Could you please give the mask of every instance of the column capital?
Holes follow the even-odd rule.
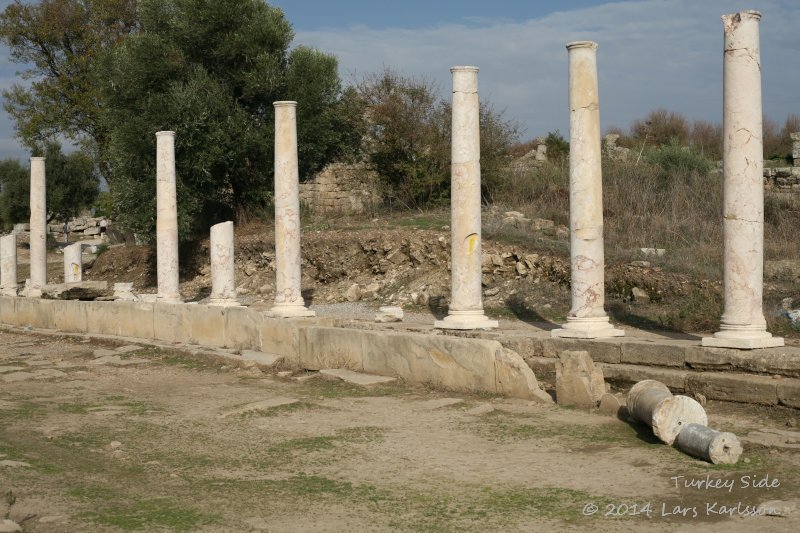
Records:
[[[175,132],[173,131],[160,131],[155,133],[157,137],[166,136],[173,137],[175,136]]]
[[[273,103],[274,108],[283,107],[296,107],[298,102],[294,101],[277,101]]]
[[[597,50],[598,46],[597,42],[582,40],[584,41],[577,41],[571,42],[566,45],[567,50],[570,50],[582,48],[589,48],[593,50]]]
[[[46,158],[44,157],[39,156],[33,157],[34,156],[30,157],[30,161],[45,161]]]

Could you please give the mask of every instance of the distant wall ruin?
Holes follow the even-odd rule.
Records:
[[[382,200],[379,186],[377,173],[364,164],[333,163],[327,166],[309,181],[300,184],[300,202],[316,214],[329,213],[352,214],[367,212],[381,204]]]

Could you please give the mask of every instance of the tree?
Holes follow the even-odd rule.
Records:
[[[109,160],[116,179],[112,191],[120,222],[143,237],[153,234],[155,215],[155,133],[160,130],[176,130],[176,166],[180,233],[183,239],[205,233],[212,223],[264,209],[271,198],[273,169],[274,101],[298,100],[298,139],[301,176],[308,175],[335,157],[349,153],[358,137],[350,132],[354,123],[352,108],[343,97],[334,57],[304,46],[287,51],[294,34],[282,11],[259,0],[140,0],[139,5],[140,28],[105,57],[106,82],[103,93],[108,105],[105,122],[109,132]]]
[[[91,157],[85,153],[75,152],[65,155],[58,143],[49,143],[44,151],[39,153],[45,157],[46,173],[46,196],[48,221],[53,220],[65,221],[77,215],[93,203],[99,192],[99,180]],[[8,159],[0,163],[0,184],[2,188],[0,195],[0,221],[5,228],[12,224],[29,220],[30,214],[30,171],[28,167],[24,167],[16,160]]]
[[[28,4],[16,0],[0,14],[0,41],[9,46],[11,60],[30,67],[23,73],[23,78],[31,81],[29,86],[15,84],[3,91],[4,107],[14,121],[17,134],[22,143],[31,149],[41,148],[61,135],[94,154],[106,179],[111,182],[112,178],[104,164],[104,150],[108,133],[101,120],[105,104],[99,81],[105,75],[98,68],[101,57],[107,49],[115,47],[136,28],[136,0],[42,0],[38,3]]]
[[[379,73],[365,76],[358,84],[357,89],[366,109],[366,123],[364,149],[366,155],[397,200],[408,207],[417,207],[449,198],[450,188],[451,105],[440,97],[438,87],[428,80],[404,77],[389,68]],[[485,191],[499,180],[510,153],[511,146],[518,136],[516,125],[502,119],[502,115],[496,112],[488,102],[482,102],[480,112],[482,185]]]

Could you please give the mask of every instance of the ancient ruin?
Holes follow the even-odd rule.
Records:
[[[487,318],[483,312],[481,278],[481,217],[478,71],[478,67],[461,66],[451,68],[453,84],[452,118],[451,201],[451,298],[448,316],[435,322],[435,327],[445,329],[470,329],[498,327],[498,322]]]
[[[212,284],[212,289],[208,305],[225,306],[236,306],[240,305],[236,297],[234,262],[234,224],[230,220],[212,226],[210,230],[210,261]]]
[[[175,132],[169,131],[162,131],[157,133],[156,176],[157,222],[156,220],[157,255],[158,299],[163,302],[181,302],[179,286],[177,202],[176,193],[175,150]]]
[[[553,337],[591,338],[623,336],[625,331],[611,327],[605,310],[603,221],[600,124],[596,56],[597,44],[589,41],[579,41],[566,45],[569,52],[570,151],[570,237],[572,306],[562,329],[552,330]]]
[[[82,243],[76,243],[69,246],[65,247],[63,251],[64,255],[64,283],[76,283],[82,281],[83,277],[82,276]]]
[[[7,235],[0,237],[0,294],[4,296],[16,296],[18,291],[17,270],[17,249],[16,234],[12,233]]]
[[[719,332],[702,340],[704,346],[750,349],[783,346],[783,339],[774,337],[766,331],[766,323],[763,312],[764,214],[762,116],[759,26],[761,14],[754,10],[724,16],[723,146],[724,197],[723,216],[724,238],[724,293],[725,307]]]
[[[47,284],[47,252],[46,248],[47,232],[45,157],[30,157],[31,170],[30,193],[30,272],[31,288],[34,292],[28,294],[35,297],[35,292]]]
[[[274,102],[275,112],[275,238],[276,262],[276,289],[275,304],[270,312],[275,317],[306,317],[315,316],[314,312],[306,308],[301,292],[300,206],[299,201],[299,184],[296,119],[296,102],[292,101]]]

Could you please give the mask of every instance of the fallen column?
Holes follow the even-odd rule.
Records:
[[[567,322],[562,329],[551,330],[552,337],[583,338],[615,337],[624,335],[624,330],[613,328],[604,309],[604,252],[600,118],[596,58],[597,42],[579,41],[568,44],[569,58],[570,155],[570,202],[571,308],[567,316]]]
[[[163,302],[177,303],[181,302],[179,287],[179,268],[178,255],[179,249],[177,211],[175,159],[174,148],[175,132],[169,131],[161,131],[156,133],[157,141],[157,228],[157,267],[158,301]]]
[[[288,318],[314,316],[315,312],[306,308],[301,291],[301,263],[299,195],[299,177],[297,147],[296,112],[297,101],[280,101],[274,103],[275,111],[275,144],[274,151],[275,165],[275,217],[276,289],[275,304],[270,311],[271,316]]]
[[[479,120],[478,67],[460,66],[451,68],[453,88],[452,93],[451,202],[451,296],[448,314],[444,319],[435,321],[436,328],[461,330],[495,328],[500,325],[484,315],[482,300],[481,225],[480,135]]]
[[[681,451],[695,457],[717,464],[736,464],[743,450],[739,439],[732,433],[718,431],[697,423],[691,423],[684,427],[678,435],[674,442],[674,446]]]
[[[759,22],[762,15],[754,10],[722,16],[724,28],[723,133],[723,165],[724,185],[723,218],[724,246],[724,310],[719,333],[702,339],[703,346],[749,349],[784,346],[783,338],[774,337],[767,332],[763,309],[764,202],[761,79],[759,40]]]
[[[239,306],[240,304],[236,298],[235,281],[234,246],[234,224],[230,221],[213,225],[210,230],[210,257],[212,288],[209,305],[224,306]]]
[[[73,283],[82,281],[82,247],[81,243],[76,243],[63,248],[64,262],[64,283]]]
[[[40,289],[47,284],[47,255],[46,243],[47,231],[46,196],[45,157],[30,157],[30,164],[30,266],[30,290],[28,295],[35,296],[40,295]]]
[[[7,296],[16,296],[18,292],[17,253],[16,235],[14,233],[0,237],[0,294]]]
[[[706,426],[708,422],[706,413],[702,406],[695,400],[686,396],[673,396],[667,386],[660,382],[653,380],[643,380],[634,385],[628,394],[627,405],[629,413],[634,419],[651,426],[653,432],[662,442],[671,445],[683,428],[690,424],[698,424]]]

